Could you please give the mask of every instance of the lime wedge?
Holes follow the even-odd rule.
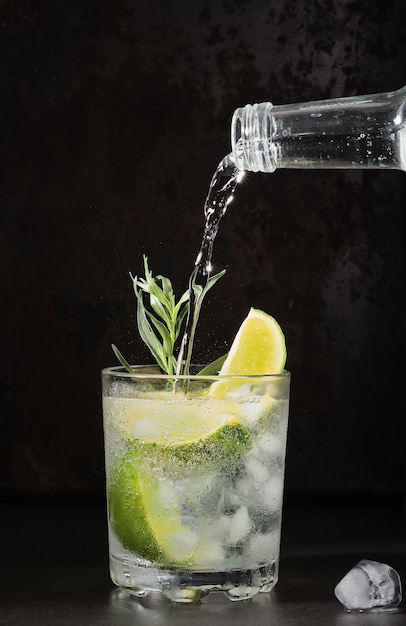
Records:
[[[207,463],[214,466],[223,464],[229,457],[236,457],[251,445],[251,436],[247,429],[236,416],[238,412],[237,402],[207,396],[189,397],[182,394],[180,398],[170,392],[136,398],[106,398],[106,411],[115,416],[118,427],[130,441],[141,449],[143,456],[155,461],[158,465],[167,464],[174,466],[180,462],[187,463],[190,468]]]
[[[285,365],[287,353],[284,335],[277,321],[271,316],[258,309],[251,308],[249,313],[241,325],[236,335],[230,350],[219,372],[220,376],[240,376],[267,375],[281,373]],[[242,378],[238,380],[220,380],[211,386],[210,395],[221,399],[247,382]]]
[[[127,441],[131,448],[118,463],[111,473],[109,493],[109,516],[112,527],[124,547],[134,552],[142,558],[171,567],[193,563],[199,540],[195,532],[184,523],[180,496],[173,485],[189,475],[191,483],[201,475],[200,469],[204,467],[206,471],[225,465],[232,471],[243,452],[251,446],[252,439],[248,429],[231,413],[224,411],[231,406],[227,402],[208,397],[176,400],[172,394],[160,395],[145,400],[130,398],[108,398],[106,407],[114,415],[119,415],[120,430],[125,429]]]
[[[161,551],[148,521],[147,513],[144,502],[144,493],[149,487],[148,482],[143,477],[137,466],[137,460],[133,454],[126,454],[121,463],[112,473],[111,482],[108,494],[109,519],[114,530],[124,547],[151,561],[159,560]]]
[[[187,562],[190,558],[197,542],[195,533],[181,524],[180,516],[181,512],[175,489],[168,480],[159,480],[156,475],[141,464],[138,452],[129,452],[113,474],[109,494],[109,516],[112,527],[125,548],[134,552],[140,557],[155,562],[178,564]]]
[[[228,355],[220,371],[220,375],[265,375],[281,373],[284,368],[287,354],[284,335],[277,321],[271,316],[258,309],[251,308],[248,315],[241,325],[234,340]]]
[[[159,451],[161,458],[165,458],[169,462],[182,462],[188,465],[188,467],[194,467],[208,464],[213,467],[222,465],[229,459],[236,460],[251,444],[251,436],[246,427],[239,422],[236,418],[233,418],[208,436],[200,439],[175,445],[161,446]]]

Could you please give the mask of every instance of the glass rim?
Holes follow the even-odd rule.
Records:
[[[285,378],[289,379],[291,375],[289,371],[285,370],[279,373],[269,374],[241,374],[237,375],[193,374],[188,375],[180,374],[145,373],[137,372],[137,369],[144,369],[155,368],[159,369],[158,366],[145,364],[146,365],[130,365],[134,368],[134,372],[129,372],[122,366],[111,366],[102,369],[101,374],[107,376],[117,376],[129,379],[141,379],[146,380],[157,379],[165,381],[174,379],[179,380],[229,380],[245,380],[249,379],[255,380],[266,379],[270,380],[280,378]],[[204,367],[206,366],[197,364],[191,367]]]

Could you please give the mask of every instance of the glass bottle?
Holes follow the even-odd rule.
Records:
[[[406,86],[398,90],[386,93],[274,106],[268,102],[245,106],[236,110],[232,120],[231,135],[233,156],[239,170],[271,172],[278,168],[381,168],[406,170]]]

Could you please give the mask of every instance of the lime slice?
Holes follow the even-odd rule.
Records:
[[[160,480],[147,468],[143,466],[137,452],[129,452],[113,474],[109,491],[109,516],[112,527],[125,548],[134,552],[140,557],[155,562],[178,564],[188,562],[197,542],[195,533],[181,524],[180,517],[181,510],[175,489],[168,480]]]
[[[284,335],[277,321],[271,316],[258,309],[251,308],[249,314],[240,326],[229,353],[220,371],[220,375],[265,375],[281,373],[284,368],[287,354]]]
[[[251,445],[251,436],[247,429],[236,416],[238,412],[237,402],[206,396],[189,398],[183,394],[179,397],[169,392],[165,393],[147,395],[143,398],[106,398],[106,411],[115,416],[118,427],[132,442],[142,448],[142,454],[158,465],[167,464],[174,467],[182,461],[192,468],[206,463],[214,466],[222,464],[231,457],[235,458]]]
[[[212,385],[209,393],[212,397],[223,398],[229,394],[232,398],[234,392],[238,393],[248,383],[253,381],[244,380],[245,376],[278,374],[283,371],[286,360],[286,348],[284,335],[277,321],[271,316],[258,309],[251,308],[249,313],[241,325],[234,340],[230,350],[220,370],[219,375],[228,376],[238,376],[242,378],[231,380],[220,380]]]
[[[211,469],[225,465],[232,472],[242,453],[251,446],[252,439],[248,429],[231,413],[225,411],[231,404],[211,397],[176,400],[173,394],[161,395],[144,400],[131,398],[108,398],[106,408],[113,415],[119,416],[120,429],[125,428],[126,437],[133,450],[126,453],[111,473],[109,493],[109,515],[112,527],[123,546],[145,559],[171,567],[193,563],[199,539],[195,532],[183,523],[182,502],[173,484],[189,476],[191,484],[201,476],[200,468]]]
[[[238,421],[237,418],[233,418],[210,435],[200,439],[187,442],[181,444],[162,446],[160,449],[160,456],[167,459],[169,461],[182,462],[192,467],[208,464],[212,467],[223,465],[227,460],[232,459],[235,461],[251,444],[251,436],[247,428]]]
[[[144,503],[144,492],[148,487],[148,483],[143,479],[142,474],[139,470],[133,454],[129,454],[123,458],[121,464],[112,473],[108,497],[109,519],[114,531],[124,547],[137,553],[143,558],[153,561],[158,560],[161,555],[161,551],[148,521],[147,514]]]

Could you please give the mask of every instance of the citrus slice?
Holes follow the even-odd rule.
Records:
[[[184,503],[173,485],[194,471],[191,482],[200,477],[200,467],[212,469],[226,465],[232,472],[243,452],[251,446],[252,438],[247,428],[231,413],[224,410],[232,404],[209,397],[192,400],[185,399],[179,400],[171,394],[158,394],[154,399],[108,398],[106,408],[113,415],[119,416],[119,428],[124,430],[132,449],[119,459],[109,481],[109,516],[112,527],[124,547],[136,553],[139,557],[171,567],[193,562],[199,538],[191,528],[184,524]]]
[[[241,325],[234,340],[228,355],[220,371],[220,375],[265,375],[281,373],[284,368],[287,354],[284,335],[277,321],[271,316],[258,309],[251,308],[249,313]]]
[[[167,479],[159,480],[153,472],[143,466],[137,453],[133,451],[127,454],[117,469],[113,471],[109,493],[109,519],[115,533],[125,548],[134,552],[140,557],[149,561],[175,564],[188,562],[197,542],[197,537],[192,530],[183,526],[181,522],[181,510],[175,489]]]
[[[142,454],[158,465],[167,464],[174,466],[182,461],[192,467],[206,463],[214,466],[223,464],[230,457],[236,458],[251,445],[251,436],[247,429],[236,416],[238,410],[237,403],[207,396],[191,398],[181,394],[180,398],[170,392],[143,398],[105,398],[107,412],[115,416],[118,427],[128,438],[142,450]]]
[[[242,323],[236,335],[230,350],[219,372],[219,376],[239,376],[268,375],[281,373],[285,365],[287,353],[284,335],[277,321],[271,316],[258,309],[251,308],[248,315]],[[242,386],[245,382],[243,378],[239,380],[220,380],[212,385],[210,395],[220,398]]]
[[[151,561],[157,561],[161,555],[161,551],[148,521],[143,498],[142,482],[133,455],[129,454],[122,459],[121,464],[113,470],[108,491],[108,499],[109,519],[113,529],[124,548],[135,552],[140,556]]]

